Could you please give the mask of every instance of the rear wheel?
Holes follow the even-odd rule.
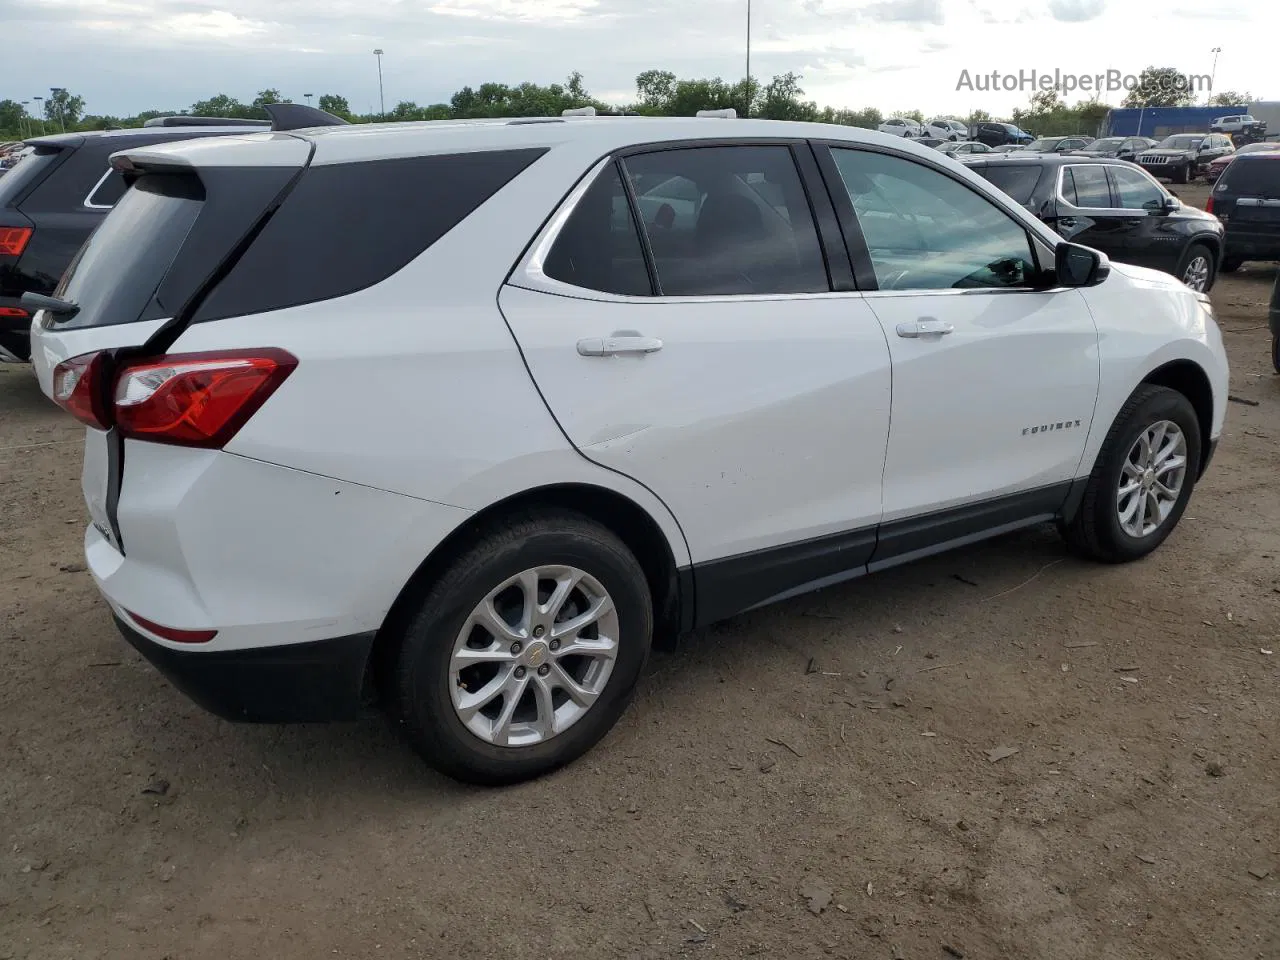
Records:
[[[644,571],[625,545],[611,531],[576,513],[549,509],[510,521],[484,535],[437,579],[403,633],[396,672],[398,715],[413,745],[432,766],[459,780],[490,785],[512,783],[542,775],[581,756],[608,732],[628,704],[649,650],[653,627],[652,601]]]
[[[1158,547],[1181,519],[1197,478],[1201,447],[1200,425],[1194,409],[1186,396],[1165,387],[1143,384],[1131,395],[1108,433],[1087,484],[1079,510],[1062,528],[1068,542],[1077,552],[1100,561],[1116,563],[1139,559]]]
[[[1179,184],[1185,184],[1189,182],[1190,176],[1190,169],[1189,165],[1183,165],[1173,171],[1172,182]]]
[[[1271,354],[1273,366],[1276,373],[1280,375],[1280,337],[1273,336],[1271,343]]]
[[[1201,243],[1193,243],[1188,246],[1181,259],[1176,274],[1188,287],[1199,292],[1206,293],[1212,288],[1215,278],[1214,256],[1207,246]]]

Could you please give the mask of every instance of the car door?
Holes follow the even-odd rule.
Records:
[[[1078,474],[1098,390],[1098,334],[1079,291],[1039,287],[1041,265],[1025,225],[993,199],[943,168],[895,154],[830,144],[821,155],[830,186],[848,203],[840,209],[861,285],[885,331],[893,363],[892,423],[885,467],[883,524],[872,567],[1009,523],[1048,518],[1061,506],[1071,480]],[[900,224],[862,214],[864,210],[887,206],[903,212]]]
[[[1175,271],[1184,239],[1179,233],[1176,224],[1170,220],[1170,209],[1165,202],[1172,196],[1152,177],[1137,166],[1107,165],[1106,169],[1110,178],[1117,216],[1126,226],[1117,234],[1124,247],[1116,259],[1169,272]]]
[[[1118,207],[1107,172],[1108,166],[1100,163],[1088,164],[1064,164],[1057,173],[1056,216],[1046,220],[1065,239],[1097,249],[1122,262],[1132,262],[1131,246],[1141,216],[1133,211],[1126,211]]]
[[[861,572],[874,546],[890,412],[891,374],[887,339],[864,297],[853,289],[852,271],[807,144],[751,143],[647,149],[603,161],[566,200],[502,290],[498,301],[540,391],[568,438],[585,457],[640,481],[665,502],[684,529],[698,580],[698,619],[715,619],[810,582]],[[665,226],[630,199],[634,183],[680,177],[705,196],[689,229]],[[818,190],[805,189],[798,164],[807,166]]]

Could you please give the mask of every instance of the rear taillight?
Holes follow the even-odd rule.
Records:
[[[96,352],[79,356],[62,362],[55,367],[52,380],[53,398],[56,403],[87,425],[99,429],[108,429],[109,423],[102,380],[105,362],[103,353]]]
[[[122,435],[136,439],[201,448],[219,448],[225,445],[297,366],[297,359],[283,350],[267,349],[176,355],[125,365],[116,378],[112,406],[113,422]]]
[[[1206,213],[1212,214],[1214,209],[1214,201],[1211,195],[1207,200],[1204,208]]]
[[[21,256],[27,245],[33,232],[30,227],[0,227],[0,256],[8,256],[17,257]]]
[[[268,348],[207,353],[171,355],[159,359],[125,363],[116,375],[109,400],[103,380],[106,363],[104,352],[81,355],[58,364],[53,373],[53,399],[79,420],[98,429],[116,428],[125,437],[162,443],[205,448],[219,448],[225,445],[296,367],[297,359],[281,349]]]
[[[164,639],[179,643],[204,643],[213,639],[217,634],[217,630],[187,630],[163,626],[140,616],[134,612],[126,610],[127,614],[138,626],[151,633]]]
[[[0,317],[19,318],[25,318],[29,317],[29,313],[23,308],[7,306],[0,306]]]

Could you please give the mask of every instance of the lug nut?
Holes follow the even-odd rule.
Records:
[[[516,655],[520,653],[522,649],[522,644],[519,640],[512,643],[510,650],[510,654]]]
[[[543,636],[545,632],[545,628],[540,625],[534,628],[533,633],[534,636],[539,638]]]
[[[552,651],[556,651],[560,648],[561,642],[557,639],[552,639],[549,644],[549,649]]]
[[[514,675],[516,679],[523,679],[526,674],[526,668],[522,666],[517,666],[514,671]]]
[[[544,664],[538,668],[537,672],[539,676],[545,677],[549,672],[550,668],[548,664]]]

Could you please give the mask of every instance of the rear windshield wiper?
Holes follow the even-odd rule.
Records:
[[[52,297],[30,292],[22,293],[19,303],[30,312],[43,310],[49,313],[54,320],[68,320],[75,316],[80,310],[80,306],[76,303]]]

